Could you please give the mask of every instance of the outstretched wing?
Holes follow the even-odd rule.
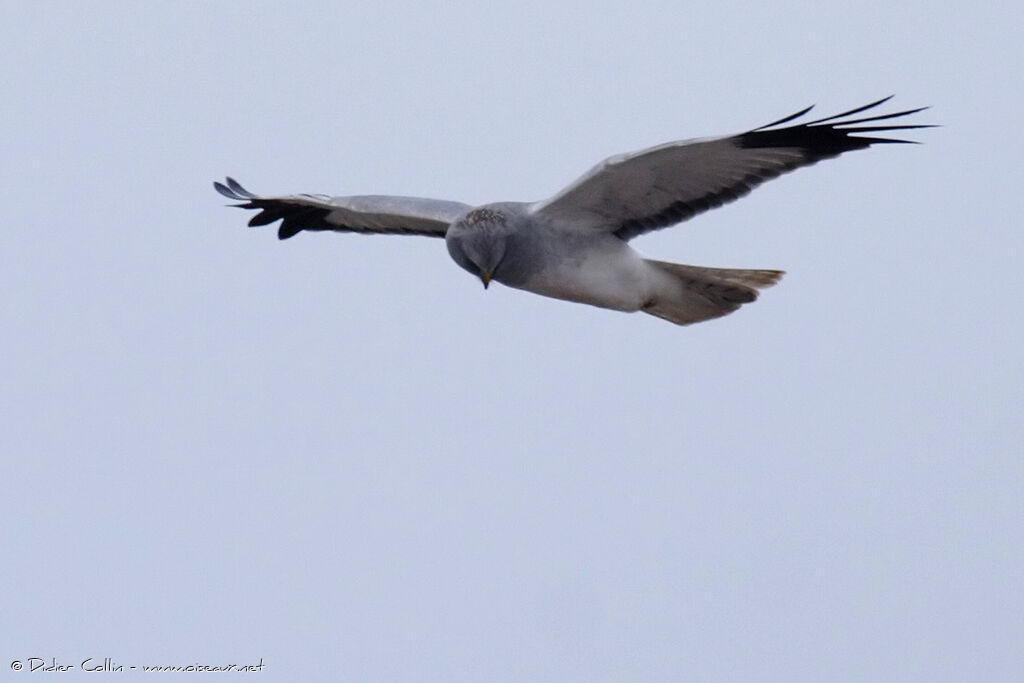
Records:
[[[396,196],[371,196],[333,197],[306,194],[278,197],[260,197],[248,191],[232,178],[228,177],[226,183],[214,182],[214,187],[220,194],[243,203],[235,205],[241,208],[261,210],[248,222],[249,226],[262,226],[281,220],[278,230],[279,239],[287,239],[304,230],[317,231],[325,230],[371,234],[411,234],[438,237],[444,237],[450,223],[471,207],[458,202],[432,199]]]
[[[780,127],[810,112],[810,107],[767,125],[739,135],[674,142],[607,159],[554,197],[531,205],[531,210],[538,215],[564,219],[613,233],[626,240],[643,233],[669,226],[743,196],[763,182],[800,167],[879,143],[906,143],[911,141],[855,134],[933,127],[928,125],[889,125],[876,122],[912,115],[928,107],[853,119],[845,118],[879,106],[892,96],[840,114],[796,125]]]

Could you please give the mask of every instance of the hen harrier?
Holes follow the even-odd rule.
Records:
[[[682,326],[725,315],[758,298],[757,290],[777,283],[783,271],[699,267],[645,259],[627,244],[633,237],[675,224],[747,194],[762,182],[794,169],[879,143],[906,143],[911,141],[854,134],[932,127],[925,125],[890,125],[877,122],[915,114],[927,107],[853,119],[848,117],[879,106],[892,96],[834,116],[783,127],[810,111],[811,107],[759,128],[736,135],[672,142],[633,153],[610,157],[551,198],[533,203],[501,202],[476,207],[453,201],[397,196],[334,197],[305,194],[276,197],[255,196],[230,177],[213,187],[224,196],[243,202],[236,207],[261,210],[249,221],[249,226],[262,226],[281,220],[277,237],[285,240],[304,230],[419,235],[444,238],[452,260],[488,285],[491,280],[542,295],[626,312],[643,311]]]

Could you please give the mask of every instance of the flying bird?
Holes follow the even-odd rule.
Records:
[[[501,202],[475,206],[447,200],[377,195],[337,197],[312,194],[266,197],[254,195],[230,177],[213,187],[242,208],[260,210],[248,223],[257,227],[279,221],[278,238],[287,240],[303,230],[412,235],[443,238],[453,261],[488,285],[493,281],[545,296],[627,312],[643,311],[681,326],[723,316],[756,299],[759,289],[774,285],[784,273],[778,270],[711,268],[646,259],[628,244],[633,237],[679,223],[744,196],[763,182],[803,166],[882,143],[910,143],[906,140],[869,135],[880,132],[932,127],[928,125],[892,125],[887,121],[920,112],[928,107],[851,119],[888,101],[891,96],[840,114],[796,124],[812,107],[747,132],[733,135],[671,142],[632,153],[609,157],[551,198],[535,202]]]

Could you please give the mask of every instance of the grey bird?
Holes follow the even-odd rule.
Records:
[[[277,235],[282,241],[302,231],[332,231],[371,234],[408,234],[444,238],[451,258],[487,286],[492,281],[545,296],[627,312],[642,311],[682,326],[722,316],[757,298],[759,289],[774,285],[784,273],[778,270],[710,268],[645,259],[628,244],[633,237],[679,223],[743,196],[763,182],[800,167],[879,143],[908,143],[912,141],[866,135],[875,132],[933,127],[929,125],[893,125],[879,122],[915,114],[927,107],[859,118],[848,118],[885,103],[891,96],[837,115],[787,126],[810,111],[811,107],[742,134],[673,142],[606,159],[555,196],[538,202],[499,202],[476,207],[454,201],[382,195],[338,197],[306,194],[275,197],[257,197],[231,178],[213,185],[223,196],[243,202],[234,206],[261,210],[248,223],[257,227],[281,220]]]

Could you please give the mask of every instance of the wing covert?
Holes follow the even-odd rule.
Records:
[[[626,240],[643,233],[675,224],[744,196],[761,183],[802,166],[881,143],[907,143],[912,141],[858,134],[933,127],[928,125],[889,125],[876,122],[912,115],[926,108],[922,108],[854,119],[845,118],[878,106],[889,100],[891,96],[840,114],[804,123],[780,127],[808,113],[812,107],[739,135],[678,141],[607,159],[555,196],[530,206],[534,213],[555,218],[564,218],[613,233]]]

